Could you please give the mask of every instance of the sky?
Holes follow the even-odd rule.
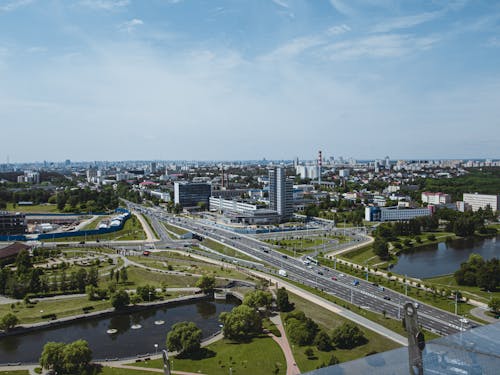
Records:
[[[388,154],[391,159],[470,158],[500,158],[500,2],[485,0],[74,0],[0,0],[0,163],[46,160],[221,160],[314,158],[320,149],[325,157],[351,156],[360,159],[384,158]]]

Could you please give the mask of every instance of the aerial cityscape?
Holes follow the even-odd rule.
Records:
[[[76,0],[72,1],[0,0],[0,375],[57,374],[61,375],[282,374],[497,374],[500,363],[500,115],[500,5],[490,1],[306,0],[211,1],[193,0]]]

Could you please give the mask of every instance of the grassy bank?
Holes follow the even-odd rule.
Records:
[[[157,233],[152,224],[150,219],[147,215],[141,214],[141,215],[143,218],[147,223],[149,227],[149,228],[157,240],[158,239],[159,239],[158,233]]]
[[[333,353],[342,363],[348,361],[363,357],[378,352],[382,352],[400,347],[398,344],[366,328],[360,327],[368,341],[365,344],[352,349],[337,349],[326,352],[319,351],[315,346],[303,346],[293,345],[292,347],[297,364],[302,372],[314,370],[320,365],[328,362]],[[304,312],[309,317],[315,321],[319,326],[329,334],[337,327],[348,321],[348,320],[328,310],[310,302],[307,300],[289,292],[289,300],[295,304],[295,308]],[[314,357],[309,357],[303,353],[310,347],[314,352]]]
[[[262,336],[245,343],[238,343],[224,339],[212,344],[201,350],[196,358],[180,358],[176,357],[172,360],[174,371],[186,371],[195,373],[199,372],[207,374],[224,374],[229,373],[231,367],[233,374],[250,374],[255,375],[286,374],[286,364],[285,359],[280,347],[269,336]],[[162,360],[154,360],[144,363],[132,363],[131,366],[154,368],[162,368],[163,363]],[[279,372],[274,372],[277,366]]]
[[[452,290],[459,290],[463,293],[464,297],[472,298],[485,303],[489,302],[491,297],[495,297],[500,298],[500,292],[488,292],[478,287],[470,286],[458,285],[453,275],[452,274],[448,275],[442,275],[442,276],[424,279],[424,284],[431,284],[437,287],[446,288]]]
[[[183,235],[189,233],[189,231],[177,227],[164,222],[163,221],[163,226],[164,224],[165,228],[174,233],[179,235]]]

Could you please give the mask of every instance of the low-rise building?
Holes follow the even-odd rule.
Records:
[[[26,233],[27,227],[26,216],[22,213],[16,213],[4,211],[0,211],[0,235],[18,235]]]
[[[426,208],[402,208],[398,206],[386,207],[375,207],[371,206],[365,208],[365,220],[370,222],[377,221],[385,222],[386,221],[406,221],[418,217],[427,216],[431,216],[433,211],[433,206]]]
[[[451,195],[440,192],[422,192],[421,197],[422,202],[425,203],[437,205],[442,205],[451,203]]]

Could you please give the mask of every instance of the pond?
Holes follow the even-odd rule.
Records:
[[[459,269],[461,264],[467,260],[470,254],[475,253],[480,255],[485,259],[490,259],[494,257],[500,258],[500,235],[492,238],[467,238],[454,240],[449,242],[423,246],[411,251],[404,252],[399,257],[398,262],[390,271],[399,274],[417,278],[428,278],[452,273]]]
[[[150,353],[154,354],[156,349],[154,345],[158,343],[158,351],[165,348],[166,335],[175,323],[183,321],[192,321],[203,331],[203,337],[207,337],[220,330],[218,318],[221,312],[229,311],[240,302],[236,299],[228,297],[227,301],[201,301],[169,307],[165,306],[127,314],[123,314],[80,321],[67,325],[6,337],[0,339],[0,363],[11,363],[15,362],[30,363],[38,362],[39,357],[45,343],[50,341],[71,342],[80,339],[88,340],[94,359],[119,358],[130,357],[142,354]],[[114,334],[107,333],[108,330],[117,330]]]

